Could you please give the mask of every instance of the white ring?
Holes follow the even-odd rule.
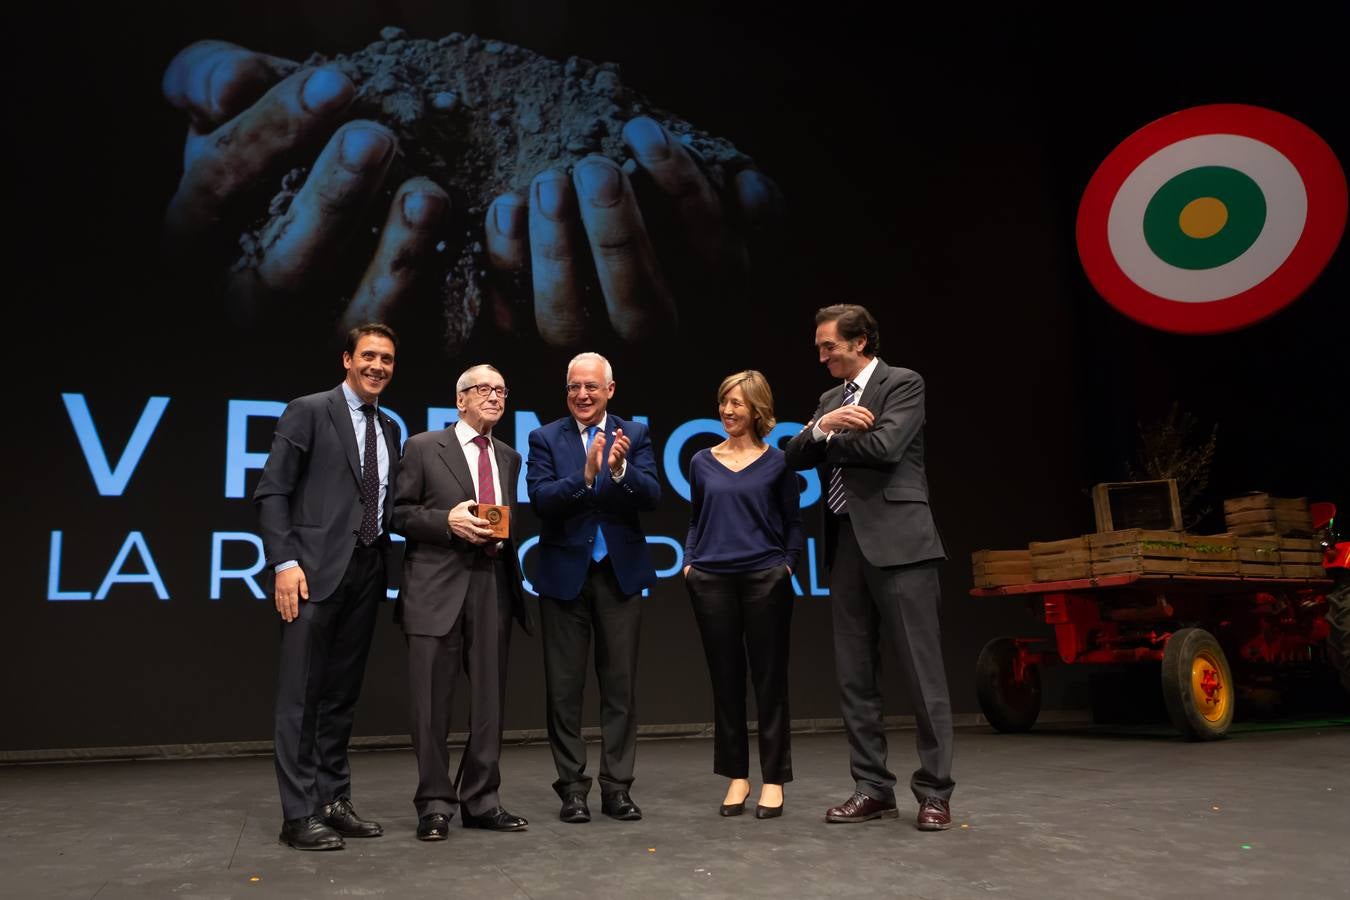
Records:
[[[1307,193],[1303,180],[1290,160],[1271,146],[1251,138],[1229,134],[1208,134],[1180,140],[1157,151],[1127,176],[1114,197],[1108,217],[1107,235],[1111,253],[1126,276],[1146,291],[1169,300],[1192,303],[1221,300],[1246,291],[1268,278],[1287,260],[1302,235],[1307,217]],[[1248,175],[1262,191],[1267,207],[1265,225],[1253,244],[1238,257],[1214,268],[1195,270],[1176,267],[1159,258],[1148,245],[1143,232],[1144,211],[1158,190],[1178,174],[1201,166],[1227,166]]]

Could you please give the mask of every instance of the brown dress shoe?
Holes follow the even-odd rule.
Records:
[[[918,812],[916,826],[919,830],[929,831],[948,830],[951,825],[951,815],[948,801],[935,797],[930,797],[923,801]]]
[[[826,811],[826,821],[832,823],[850,823],[863,822],[878,818],[898,818],[898,812],[894,801],[888,802],[878,800],[856,791],[847,801]]]

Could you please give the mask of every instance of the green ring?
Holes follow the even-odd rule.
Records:
[[[1259,236],[1266,222],[1267,209],[1263,192],[1253,179],[1238,170],[1222,166],[1202,166],[1180,173],[1161,186],[1148,203],[1143,220],[1144,237],[1151,250],[1166,263],[1182,269],[1195,270],[1213,268],[1232,261],[1248,250]],[[1187,204],[1200,197],[1215,197],[1228,208],[1228,220],[1219,231],[1208,238],[1194,238],[1181,231],[1179,220],[1181,212]]]

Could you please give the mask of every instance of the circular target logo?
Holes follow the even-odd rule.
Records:
[[[1333,152],[1318,135],[1298,121],[1268,109],[1240,104],[1215,104],[1180,111],[1145,126],[1116,147],[1093,175],[1080,202],[1076,230],[1079,254],[1090,282],[1109,303],[1136,321],[1169,332],[1200,334],[1236,330],[1266,318],[1297,298],[1322,271],[1341,239],[1347,216],[1346,178]]]

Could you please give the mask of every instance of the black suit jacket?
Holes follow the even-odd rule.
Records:
[[[785,449],[788,465],[796,470],[819,467],[822,489],[822,508],[829,523],[835,518],[825,507],[831,468],[840,465],[848,511],[860,549],[869,563],[876,566],[891,566],[947,558],[931,513],[924,463],[923,432],[925,417],[923,378],[910,369],[889,366],[880,360],[857,402],[875,414],[874,426],[866,431],[838,433],[827,441],[814,441],[811,424],[794,436]],[[842,404],[843,384],[823,393],[811,422]]]
[[[473,482],[464,453],[452,426],[443,430],[415,435],[406,442],[404,459],[394,493],[393,529],[407,539],[397,614],[407,634],[439,636],[449,633],[475,583],[474,570],[492,572],[496,568],[482,547],[455,537],[448,529],[447,516],[453,507],[466,500],[476,500]],[[503,495],[497,502],[511,507],[512,532],[516,527],[517,510],[515,490],[521,466],[520,453],[493,437],[492,442]],[[533,612],[525,601],[514,533],[498,551],[508,566],[514,616],[527,633],[534,633]]]
[[[304,571],[312,602],[320,602],[335,592],[350,561],[362,515],[360,457],[347,400],[340,384],[331,390],[302,397],[289,403],[277,423],[272,446],[254,495],[269,573],[281,562],[296,559]],[[389,555],[394,486],[399,467],[399,431],[390,417],[379,411],[378,419],[388,451],[389,470],[379,546],[386,554],[386,572],[392,571]]]

